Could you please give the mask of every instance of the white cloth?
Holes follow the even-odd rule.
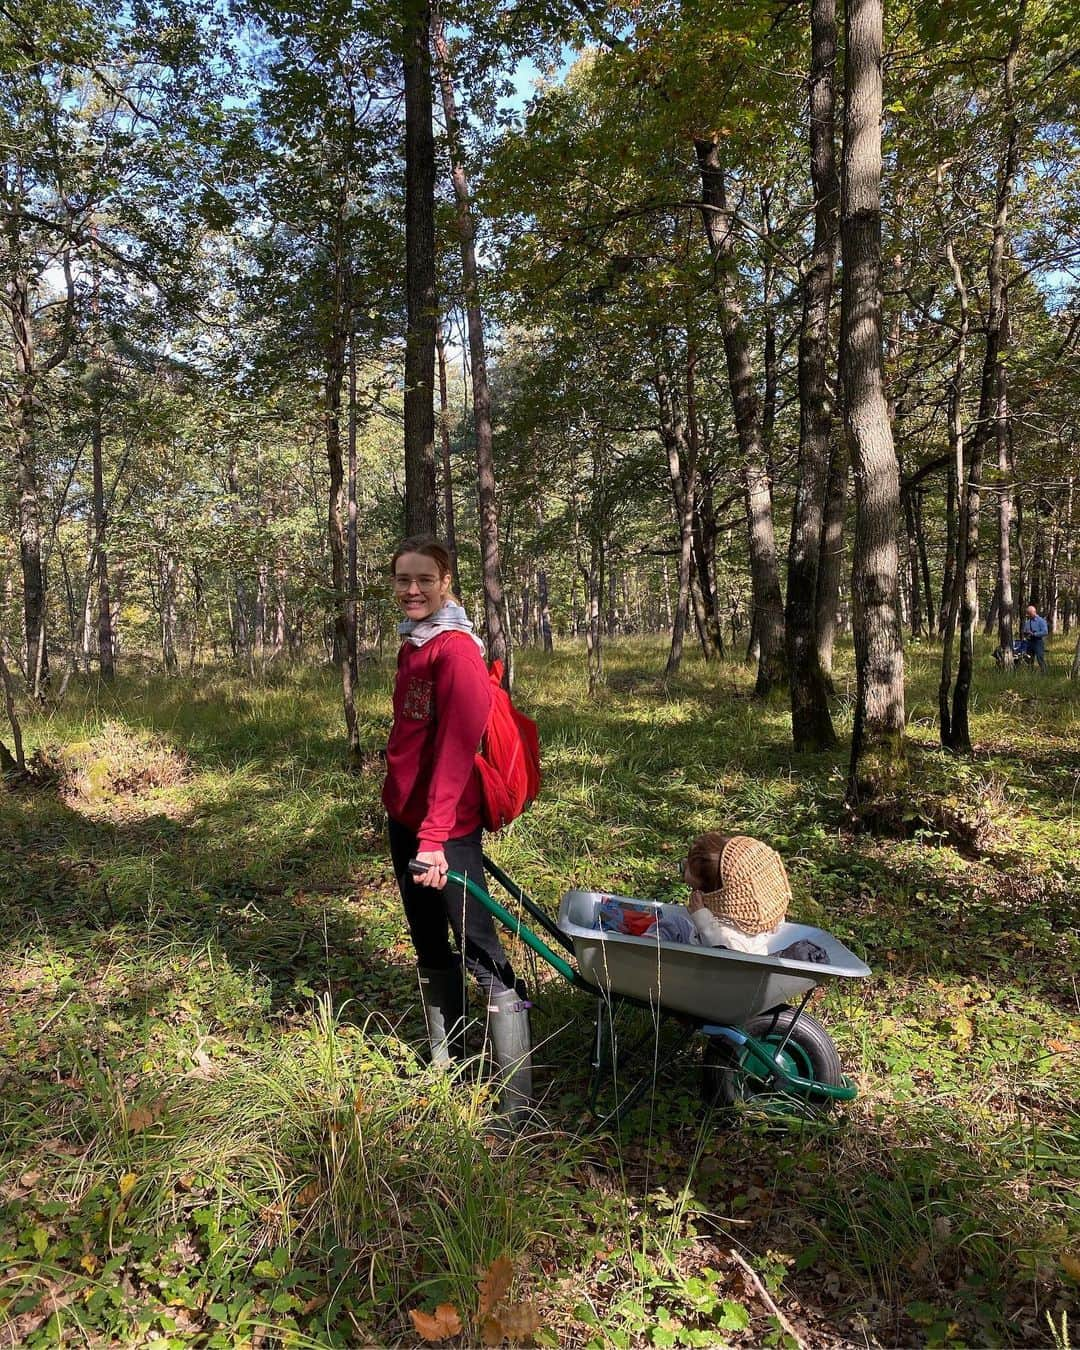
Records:
[[[769,942],[775,935],[775,929],[752,937],[737,927],[719,920],[709,909],[702,907],[691,914],[701,945],[721,947],[750,954],[769,955]]]
[[[420,648],[434,638],[447,631],[460,631],[468,634],[483,653],[484,645],[475,632],[474,627],[462,606],[448,600],[441,609],[425,619],[419,620],[406,619],[398,624],[398,633],[412,644]]]

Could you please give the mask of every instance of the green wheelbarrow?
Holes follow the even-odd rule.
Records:
[[[768,1108],[807,1114],[856,1097],[857,1089],[843,1073],[836,1048],[824,1026],[804,1010],[816,986],[832,980],[867,978],[871,969],[831,934],[810,926],[784,922],[776,931],[775,946],[779,951],[805,938],[826,951],[826,961],[810,962],[663,940],[657,935],[631,936],[597,927],[600,905],[610,900],[666,918],[682,907],[654,901],[574,889],[563,894],[556,922],[485,854],[485,870],[529,915],[562,951],[558,951],[521,919],[469,878],[451,869],[447,880],[462,885],[492,916],[577,989],[597,1000],[591,1102],[594,1109],[604,1071],[614,1068],[617,1054],[612,1006],[626,1004],[649,1009],[655,1017],[669,1016],[705,1038],[701,1094],[710,1106],[729,1107],[752,1097]],[[614,1115],[621,1115],[633,1102],[624,1097]]]

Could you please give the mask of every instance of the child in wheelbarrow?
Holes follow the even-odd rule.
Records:
[[[792,960],[826,962],[828,953],[816,943],[803,939],[775,952],[773,948],[778,927],[784,922],[791,897],[790,884],[780,855],[761,841],[747,836],[728,836],[714,831],[699,836],[690,847],[684,871],[684,880],[692,889],[688,907],[700,944],[758,955],[770,954]]]

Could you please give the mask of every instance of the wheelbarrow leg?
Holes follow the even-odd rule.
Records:
[[[598,1114],[597,1105],[601,1089],[601,1081],[606,1068],[610,1067],[613,1078],[617,1043],[613,1021],[610,1032],[610,1053],[606,1049],[606,1025],[605,1011],[610,1017],[610,1003],[600,994],[596,999],[594,1050],[591,1065],[591,1076],[589,1100],[589,1110],[594,1116]]]

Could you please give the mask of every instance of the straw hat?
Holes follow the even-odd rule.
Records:
[[[753,936],[770,931],[784,920],[792,894],[782,859],[777,852],[759,840],[745,836],[733,836],[724,844],[720,858],[719,872],[720,890],[702,893],[702,902],[718,919],[734,924],[747,934]]]

